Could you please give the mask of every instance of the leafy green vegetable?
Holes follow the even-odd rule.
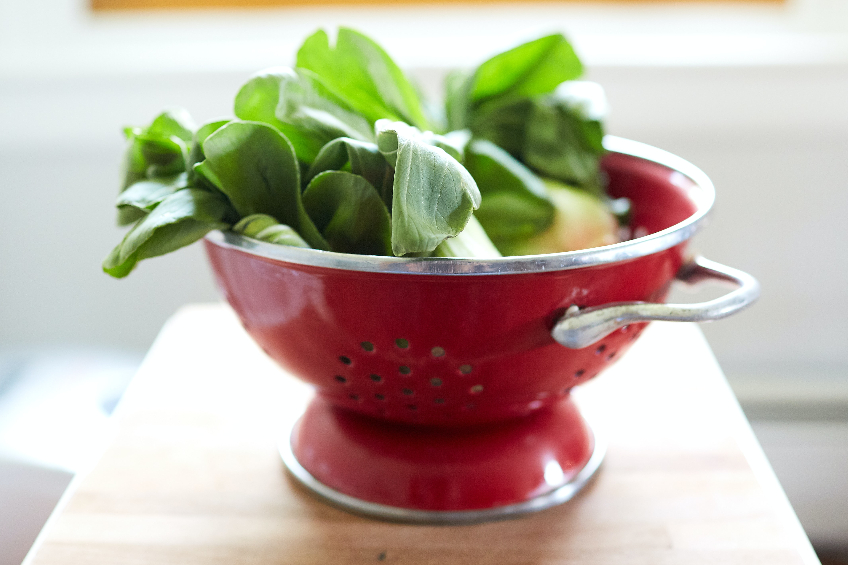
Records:
[[[340,137],[326,144],[321,150],[310,167],[304,179],[307,183],[322,172],[336,170],[348,170],[353,173],[361,176],[371,184],[378,192],[387,206],[391,206],[391,200],[394,172],[375,143],[365,142],[343,137]]]
[[[378,146],[395,171],[393,189],[392,212],[392,250],[395,255],[429,252],[447,238],[456,236],[466,225],[472,213],[480,204],[480,193],[473,178],[463,166],[443,149],[427,143],[437,140],[432,136],[424,136],[415,128],[401,122],[391,122],[382,119],[376,125]]]
[[[524,161],[542,174],[584,188],[600,197],[605,192],[599,175],[601,158],[604,152],[602,141],[603,131],[601,120],[605,111],[605,102],[602,90],[594,83],[566,82],[552,95],[535,101],[526,123],[526,139],[522,154]]]
[[[613,214],[626,215],[626,209],[606,198],[600,170],[605,106],[602,89],[593,83],[576,81],[584,69],[571,46],[560,34],[544,36],[496,55],[471,72],[452,73],[448,78],[444,112],[434,111],[391,58],[374,41],[355,31],[341,27],[333,46],[327,32],[319,31],[307,38],[298,52],[296,68],[274,67],[251,76],[235,96],[234,117],[211,121],[196,129],[188,113],[178,108],[161,113],[146,127],[126,128],[127,148],[118,206],[119,224],[135,224],[103,263],[104,271],[119,278],[127,275],[139,260],[186,246],[213,229],[225,229],[271,243],[350,253],[405,256],[496,257],[502,253],[543,253],[606,241],[615,227]],[[446,116],[449,132],[437,127]]]
[[[477,183],[482,196],[482,204],[474,214],[496,246],[507,244],[512,241],[525,239],[537,234],[550,226],[554,216],[554,208],[543,181],[504,150],[489,141],[479,139],[471,142],[466,152],[465,166]]]
[[[249,237],[256,238],[258,234],[267,228],[280,224],[276,219],[269,215],[265,214],[252,214],[241,219],[230,229],[234,232],[239,233]]]
[[[448,82],[447,113],[451,129],[461,129],[470,125],[474,120],[474,115],[484,103],[500,105],[506,102],[551,92],[562,82],[578,78],[583,72],[582,64],[569,43],[561,34],[553,34],[523,44],[495,56],[483,63],[470,75],[455,74]]]
[[[392,255],[392,240],[391,217],[382,199],[376,189],[364,178],[355,174],[341,171],[326,171],[312,179],[303,195],[304,206],[333,251],[372,255]]]
[[[372,123],[380,119],[389,119],[395,121],[404,121],[423,130],[432,129],[417,91],[401,70],[379,46],[364,35],[347,28],[339,28],[335,46],[330,46],[329,38],[325,31],[319,30],[304,42],[297,55],[297,67],[313,71],[336,96]]]
[[[582,65],[568,41],[560,34],[553,34],[523,44],[493,57],[479,66],[473,76],[470,98],[476,102],[497,96],[526,97],[549,92],[563,82],[579,77],[583,71]]]
[[[103,270],[110,275],[121,278],[129,274],[138,261],[170,252],[196,241],[213,229],[225,229],[229,226],[224,220],[228,211],[228,204],[219,195],[198,189],[185,189],[176,192],[165,199],[131,229],[120,244],[108,255],[103,264]]]
[[[292,144],[299,159],[306,164],[312,162],[321,147],[334,138],[345,136],[363,140],[373,140],[371,124],[364,118],[352,110],[343,100],[332,93],[317,76],[307,70],[278,67],[257,73],[245,84],[236,96],[235,113],[241,120],[258,121],[274,126],[286,136]]]
[[[192,129],[193,123],[187,112],[181,109],[172,109],[161,113],[145,128],[126,128],[124,132],[128,142],[128,147],[124,157],[122,192],[140,181],[164,179],[186,172],[186,164],[188,157],[188,147],[193,135]],[[145,215],[146,211],[137,207],[121,205],[118,211],[118,225],[126,225],[137,221]]]
[[[506,101],[500,104],[490,104],[483,110],[475,112],[467,126],[475,138],[487,140],[502,148],[518,159],[520,159],[526,144],[526,138],[527,122],[532,111],[535,101],[529,98]]]
[[[214,132],[202,143],[206,159],[196,167],[225,194],[238,214],[242,217],[258,213],[268,214],[297,231],[310,246],[319,249],[328,249],[328,245],[316,228],[304,209],[301,199],[299,165],[291,144],[279,131],[266,124],[259,122],[232,121]]]
[[[147,135],[167,138],[176,137],[180,139],[185,143],[189,143],[192,139],[195,126],[193,120],[187,111],[181,108],[176,108],[165,111],[155,118],[145,132]]]
[[[279,67],[266,70],[253,76],[239,91],[235,99],[234,112],[240,120],[261,122],[271,125],[283,133],[292,145],[299,159],[306,162],[311,161],[326,141],[322,138],[306,134],[298,127],[292,124],[282,122],[276,115],[277,108],[280,103],[280,91],[283,83],[296,79],[295,73],[291,69]]]
[[[136,182],[120,194],[116,204],[119,212],[128,209],[135,210],[141,218],[166,198],[177,191],[187,187],[187,172],[172,176],[154,180]]]
[[[291,227],[278,222],[271,216],[264,214],[255,214],[243,218],[230,229],[234,232],[239,233],[252,238],[277,244],[306,248],[310,246]]]
[[[563,36],[557,34],[537,39],[495,56],[482,64],[471,74],[455,74],[448,80],[446,101],[448,121],[452,128],[469,128],[475,137],[488,140],[501,147],[541,176],[554,178],[601,196],[605,192],[599,173],[600,160],[604,151],[602,144],[605,103],[602,90],[594,83],[576,81],[584,70],[573,49]]]
[[[192,142],[187,166],[187,170],[189,181],[197,180],[193,166],[205,160],[202,145],[207,137],[228,123],[230,119],[218,120],[207,123],[200,127],[195,133]]]

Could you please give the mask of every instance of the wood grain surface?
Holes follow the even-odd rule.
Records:
[[[791,565],[818,562],[697,326],[654,323],[617,365],[578,391],[579,402],[608,435],[609,449],[600,473],[584,492],[565,505],[516,519],[469,526],[427,526],[386,523],[348,514],[313,498],[286,474],[275,448],[284,422],[303,408],[310,390],[277,368],[248,338],[227,306],[200,305],[183,308],[164,328],[118,408],[113,442],[93,469],[76,479],[29,554],[25,565],[218,565],[475,564],[479,565],[596,564],[746,564]]]

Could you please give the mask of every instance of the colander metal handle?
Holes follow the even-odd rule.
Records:
[[[746,273],[708,260],[699,256],[685,265],[676,275],[677,279],[688,284],[694,284],[707,280],[717,280],[732,283],[739,288],[719,298],[706,302],[691,304],[661,304],[641,302],[625,302],[581,309],[576,306],[571,306],[552,329],[552,336],[560,344],[573,350],[589,346],[619,328],[632,323],[656,320],[671,321],[702,322],[724,318],[752,304],[759,297],[759,284],[755,278]]]

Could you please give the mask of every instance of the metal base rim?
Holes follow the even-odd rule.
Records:
[[[290,438],[297,420],[293,420],[286,429],[286,433],[279,443],[279,452],[286,468],[297,481],[309,490],[331,504],[356,514],[388,521],[396,522],[426,524],[467,524],[508,519],[554,507],[570,500],[582,490],[597,473],[605,456],[607,444],[603,434],[599,434],[596,427],[587,420],[587,425],[592,432],[594,443],[592,455],[582,469],[568,482],[548,492],[523,502],[484,509],[453,511],[439,511],[404,508],[366,501],[343,493],[328,486],[318,480],[300,464],[293,451]]]

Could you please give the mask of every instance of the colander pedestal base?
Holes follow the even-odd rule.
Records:
[[[290,472],[309,489],[335,504],[354,512],[388,520],[437,523],[476,522],[504,518],[557,505],[572,498],[593,476],[603,459],[604,447],[569,397],[549,408],[515,420],[460,428],[443,428],[402,424],[374,419],[332,406],[319,397],[313,400],[281,446],[281,454]]]

